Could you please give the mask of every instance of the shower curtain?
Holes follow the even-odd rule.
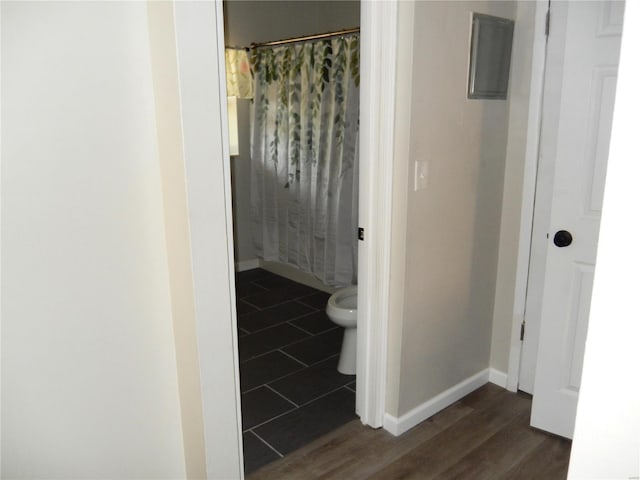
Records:
[[[252,113],[251,156],[252,160],[251,201],[254,241],[258,256],[266,260],[291,264],[314,275],[327,285],[340,286],[356,283],[357,263],[359,65],[359,36],[355,34],[316,41],[255,49],[252,56],[254,76],[254,101]]]

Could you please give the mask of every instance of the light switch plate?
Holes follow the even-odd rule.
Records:
[[[427,161],[414,161],[414,191],[426,189],[427,185],[428,164]]]

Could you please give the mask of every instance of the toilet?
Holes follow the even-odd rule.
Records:
[[[356,332],[357,320],[357,286],[352,286],[338,290],[330,297],[327,304],[326,311],[327,315],[331,321],[345,329],[342,343],[342,347],[337,369],[342,374],[354,375],[356,372],[356,358],[357,336]]]

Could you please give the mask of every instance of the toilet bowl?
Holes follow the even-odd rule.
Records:
[[[356,356],[357,336],[356,332],[357,318],[357,286],[351,286],[337,291],[329,298],[326,309],[327,316],[337,325],[344,327],[344,333],[341,352],[337,369],[340,373],[352,375],[356,373]]]

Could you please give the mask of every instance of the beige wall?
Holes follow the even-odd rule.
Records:
[[[167,262],[146,8],[144,3],[2,2],[2,472],[4,478],[185,478],[185,470]]]
[[[393,232],[394,255],[392,272],[405,275],[399,282],[392,281],[392,299],[402,297],[403,301],[392,301],[389,354],[389,388],[387,413],[399,416],[489,366],[492,323],[509,110],[508,102],[503,100],[467,100],[466,95],[471,12],[475,11],[510,18],[515,17],[515,4],[511,2],[415,2],[412,18],[414,23],[410,138],[408,157],[397,156],[395,172],[406,177],[394,180],[394,202],[406,200],[406,220],[394,218],[394,225],[406,224],[406,230]],[[413,192],[413,164],[419,160],[428,162],[427,188]],[[394,216],[405,214],[394,208]]]
[[[224,2],[226,46],[247,46],[254,43],[276,40],[360,26],[360,6],[358,1],[341,1],[337,2],[315,1],[249,1],[236,0]],[[250,187],[250,126],[249,121],[250,101],[241,99],[238,103],[239,144],[240,155],[231,158],[232,171],[235,262],[250,260],[255,258],[251,229],[251,218],[249,197]]]

